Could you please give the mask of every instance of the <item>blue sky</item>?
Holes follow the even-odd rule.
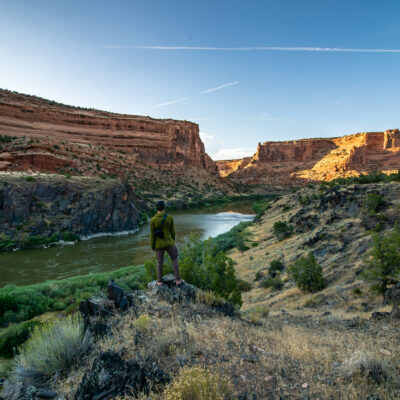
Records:
[[[221,159],[253,154],[258,142],[316,137],[329,137],[365,131],[378,131],[400,127],[400,0],[263,0],[174,1],[70,0],[0,0],[0,87],[36,95],[70,104],[162,118],[186,119],[199,123],[206,149],[213,158]]]

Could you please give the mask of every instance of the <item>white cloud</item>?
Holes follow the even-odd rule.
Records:
[[[205,90],[200,93],[200,94],[204,94],[216,91],[227,87],[235,85],[239,83],[238,81],[233,81],[235,82],[229,82],[231,83],[224,84],[220,86]]]
[[[195,46],[134,46],[112,45],[108,45],[103,48],[112,49],[126,49],[149,50],[165,50],[192,51],[272,51],[295,52],[329,52],[336,53],[334,52],[357,53],[400,53],[400,49],[391,49],[345,48],[317,47],[303,47],[263,46],[241,47],[217,47]]]
[[[237,159],[251,156],[255,153],[255,149],[253,148],[233,148],[231,149],[222,149],[218,150],[212,158],[215,160],[224,160]]]

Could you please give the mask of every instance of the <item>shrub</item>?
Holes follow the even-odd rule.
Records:
[[[32,182],[35,181],[35,178],[31,176],[29,176],[24,179],[28,182]]]
[[[68,242],[75,242],[80,240],[79,236],[71,232],[65,231],[67,232],[63,232],[62,236],[62,240]]]
[[[233,304],[238,305],[242,305],[241,295],[237,287],[238,283],[233,265],[233,261],[222,251],[218,251],[215,244],[211,238],[203,242],[198,234],[191,234],[186,244],[180,251],[180,274],[183,279],[203,290],[210,290]],[[154,258],[145,262],[147,282],[156,278],[156,260]],[[165,273],[169,271],[171,261],[167,258]]]
[[[27,382],[34,383],[46,380],[56,373],[70,366],[75,356],[88,345],[88,336],[84,336],[83,319],[75,317],[65,319],[53,324],[47,324],[41,327],[35,327],[29,340],[20,347],[20,353],[15,358],[15,367],[11,375],[14,381],[19,382]]]
[[[13,357],[16,348],[26,341],[29,337],[32,329],[36,326],[40,326],[42,324],[37,321],[30,321],[12,325],[11,324],[8,328],[4,329],[0,335],[0,356],[7,358]]]
[[[257,271],[255,275],[254,281],[261,281],[259,280],[263,279],[264,275],[263,271]]]
[[[237,290],[239,290],[241,292],[247,292],[251,290],[252,288],[252,287],[251,283],[243,280],[239,279],[237,283]]]
[[[308,257],[300,257],[296,260],[294,264],[289,267],[288,271],[289,275],[293,278],[299,288],[305,291],[316,291],[322,289],[324,285],[323,277],[322,272],[322,267],[317,263],[315,258],[313,254],[309,253]]]
[[[272,277],[268,277],[261,282],[261,287],[265,288],[269,288],[271,287],[278,290],[282,289],[283,285],[283,283],[279,275],[278,276]]]
[[[388,285],[397,283],[400,279],[400,228],[397,224],[393,231],[383,234],[373,233],[373,244],[368,254],[369,256],[368,266],[362,276],[371,283],[371,288],[376,291],[382,294],[387,290]]]
[[[133,325],[138,331],[143,332],[147,332],[149,329],[150,325],[152,321],[151,317],[147,314],[143,314],[134,320]]]
[[[363,204],[369,214],[375,214],[385,203],[385,202],[381,195],[376,193],[372,193],[368,194],[366,199]]]
[[[171,384],[166,387],[162,396],[164,400],[230,400],[234,398],[232,385],[229,379],[221,375],[218,371],[206,369],[196,366],[192,367],[186,367],[182,368],[178,376]]]
[[[261,305],[260,305],[253,308],[248,311],[248,315],[250,322],[254,323],[255,324],[259,324],[262,318],[266,319],[269,315],[269,308]]]
[[[285,221],[278,221],[274,223],[273,229],[274,233],[280,241],[281,241],[290,236],[293,232],[293,227]]]
[[[276,275],[277,274],[283,271],[284,267],[283,263],[279,260],[272,260],[270,264],[269,271],[269,273],[271,277],[275,277]]]
[[[221,306],[226,302],[222,298],[218,296],[213,292],[212,291],[208,291],[198,290],[196,293],[196,301],[199,303],[205,304],[211,307],[216,307]]]

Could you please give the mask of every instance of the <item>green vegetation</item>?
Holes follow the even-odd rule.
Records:
[[[278,290],[282,289],[283,285],[283,283],[279,275],[273,277],[271,276],[270,276],[265,279],[261,281],[261,287],[266,288],[271,288],[271,287],[277,290]]]
[[[195,234],[191,234],[186,246],[180,250],[180,274],[183,279],[192,284],[205,291],[213,291],[219,296],[235,305],[241,305],[242,303],[240,291],[238,289],[238,283],[233,265],[233,261],[222,251],[218,248],[212,239],[202,241],[199,235]],[[145,263],[146,275],[146,280],[149,281],[156,279],[156,260],[154,256],[153,260],[149,260]],[[171,271],[170,262],[166,262],[164,274]]]
[[[269,270],[269,274],[271,277],[275,277],[278,274],[282,272],[284,268],[284,264],[279,260],[272,260],[270,264]]]
[[[366,209],[370,215],[374,215],[379,209],[381,209],[383,205],[384,207],[385,201],[380,194],[376,193],[372,193],[368,194],[366,199],[363,205]]]
[[[278,240],[281,241],[288,237],[292,235],[293,231],[293,226],[289,224],[285,221],[278,221],[274,223],[273,230],[276,237],[277,235]]]
[[[11,374],[14,381],[19,382],[35,383],[45,381],[55,373],[61,371],[70,366],[74,358],[80,351],[84,350],[89,341],[84,336],[84,327],[82,318],[71,317],[52,324],[47,324],[41,327],[35,327],[30,339],[20,347],[20,353],[15,358],[15,367]]]
[[[35,179],[33,176],[29,176],[24,179],[28,182],[32,182],[36,180]]]
[[[253,223],[251,222],[242,222],[235,226],[229,231],[214,238],[212,240],[218,250],[226,251],[232,248],[237,247],[240,251],[244,251],[250,249],[245,243],[245,235],[244,230]]]
[[[46,246],[57,243],[61,240],[68,241],[79,241],[79,236],[73,233],[69,232],[64,232],[60,233],[55,233],[49,236],[34,235],[30,236],[23,236],[20,238],[12,238],[7,235],[0,233],[0,251],[8,251],[16,249],[22,249],[35,248],[39,247]]]
[[[33,328],[42,324],[38,321],[28,321],[21,323],[17,324],[13,324],[3,330],[0,335],[0,356],[7,358],[12,358],[18,347],[28,339]]]
[[[7,143],[11,142],[16,139],[18,138],[16,137],[5,135],[0,135],[0,143]]]
[[[264,319],[268,318],[269,314],[269,308],[265,306],[260,305],[253,308],[248,311],[248,317],[250,321],[254,324],[259,324],[262,318]]]
[[[26,321],[45,312],[64,310],[67,312],[72,312],[78,308],[81,300],[86,299],[95,294],[103,293],[110,279],[116,279],[119,285],[129,290],[139,289],[143,287],[144,277],[144,270],[142,266],[126,267],[111,272],[85,275],[56,281],[49,281],[42,283],[21,287],[11,285],[0,288],[0,325],[4,326],[12,322],[17,322]]]
[[[400,169],[398,172],[393,174],[387,175],[382,172],[373,172],[369,174],[361,175],[357,177],[341,178],[335,179],[326,184],[331,187],[337,185],[365,184],[384,182],[400,181]]]
[[[373,290],[383,294],[387,289],[389,284],[395,284],[400,281],[400,228],[397,224],[393,231],[387,232],[383,234],[373,233],[373,243],[369,253],[368,269],[363,274],[364,278],[370,282]]]
[[[259,220],[261,217],[269,207],[269,202],[265,200],[258,200],[260,201],[255,201],[252,205],[252,207],[254,211],[256,214],[255,220]]]
[[[319,290],[324,287],[324,282],[322,272],[322,267],[317,263],[315,258],[313,254],[309,253],[308,257],[300,257],[296,260],[294,264],[289,267],[288,271],[289,275],[293,278],[299,288],[305,291],[311,291],[311,292]]]

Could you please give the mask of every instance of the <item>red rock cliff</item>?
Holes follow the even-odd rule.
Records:
[[[199,128],[197,124],[191,122],[166,119],[154,119],[147,117],[112,113],[71,107],[56,103],[33,96],[29,96],[7,91],[0,90],[0,135],[34,138],[47,138],[54,143],[64,142],[83,145],[97,146],[103,148],[123,152],[130,156],[130,162],[134,164],[138,163],[165,169],[188,167],[193,167],[213,173],[217,173],[216,163],[205,153],[204,145],[199,136]],[[25,149],[24,154],[3,155],[2,164],[4,170],[11,163],[15,162],[34,169],[46,167],[50,170],[64,164],[63,160],[55,154],[51,155],[47,149],[36,149]]]
[[[254,184],[264,183],[269,184],[290,184],[313,181],[329,181],[336,178],[354,176],[375,171],[393,172],[400,168],[400,133],[398,129],[376,132],[361,133],[335,138],[309,139],[281,142],[266,142],[258,145],[257,151],[251,159],[223,161],[217,162],[221,175],[226,176],[231,180],[243,183]]]

